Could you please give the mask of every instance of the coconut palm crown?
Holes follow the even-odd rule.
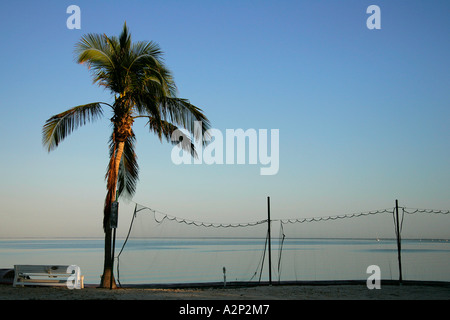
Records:
[[[95,102],[77,106],[49,118],[45,123],[42,130],[42,143],[49,152],[53,150],[73,131],[79,127],[99,119],[104,115],[104,107],[111,111],[112,132],[109,142],[109,161],[106,174],[107,190],[103,215],[103,227],[105,234],[105,265],[101,285],[106,287],[113,276],[111,268],[111,228],[109,224],[110,209],[117,196],[132,197],[135,193],[139,170],[135,149],[135,135],[133,131],[133,123],[136,118],[146,118],[150,132],[157,135],[159,139],[178,145],[195,157],[196,153],[193,141],[178,128],[184,129],[193,134],[194,139],[202,142],[202,137],[210,127],[209,121],[199,108],[191,104],[188,100],[177,97],[177,89],[172,75],[163,62],[161,49],[156,43],[141,41],[132,43],[126,22],[119,37],[109,37],[103,34],[88,34],[83,36],[75,47],[76,63],[85,64],[92,73],[94,83],[105,88],[111,92],[114,98],[113,103]],[[201,122],[201,132],[193,129],[196,121]],[[172,140],[174,134],[177,138]]]

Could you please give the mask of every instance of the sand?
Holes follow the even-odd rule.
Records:
[[[10,285],[0,285],[0,305],[5,310],[12,310],[24,317],[34,317],[38,314],[53,316],[97,317],[114,319],[119,317],[144,317],[148,318],[161,317],[165,319],[218,318],[237,318],[235,317],[274,319],[308,318],[312,315],[319,315],[324,319],[334,319],[338,314],[348,319],[360,319],[370,314],[404,318],[426,310],[431,311],[436,315],[445,313],[450,295],[450,286],[420,285],[382,285],[380,290],[369,290],[365,285],[357,284],[344,285],[264,285],[251,287],[205,288],[124,288],[111,290],[92,287],[71,290],[63,287],[14,287]],[[348,304],[358,304],[357,307]]]
[[[369,290],[364,284],[350,284],[348,285],[275,285],[271,286],[265,285],[250,287],[204,288],[185,288],[181,289],[171,288],[123,288],[111,290],[93,287],[87,287],[77,290],[71,290],[64,287],[14,287],[10,285],[0,285],[0,300],[223,300],[267,300],[401,300],[450,300],[450,285],[419,285],[415,284],[391,285],[382,285],[380,289]]]

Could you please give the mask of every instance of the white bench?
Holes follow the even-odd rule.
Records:
[[[31,285],[36,286],[65,286],[71,289],[75,288],[80,289],[84,287],[84,277],[80,274],[80,270],[78,266],[58,265],[14,265],[14,280],[13,285],[14,287],[19,286]]]

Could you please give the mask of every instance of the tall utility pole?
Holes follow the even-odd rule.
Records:
[[[398,201],[397,199],[395,203],[396,205],[395,209],[396,215],[396,224],[397,242],[399,270],[399,282],[401,285],[402,281],[402,274],[401,255],[401,240],[400,231],[399,212]]]
[[[270,208],[270,197],[267,197],[268,213],[268,249],[269,267],[269,284],[272,285],[272,277],[271,258],[271,227]]]

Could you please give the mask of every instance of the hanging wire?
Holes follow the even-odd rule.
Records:
[[[281,221],[280,223],[280,236],[279,236],[281,239],[279,246],[279,250],[278,267],[278,280],[280,283],[281,275],[281,263],[282,251],[284,243],[285,237],[286,237],[284,233],[283,223]]]
[[[119,252],[116,258],[117,260],[116,266],[117,270],[117,280],[120,287],[122,287],[121,283],[120,282],[120,256],[129,238],[132,228],[135,217],[136,219],[137,208],[137,204],[136,204],[128,232],[128,233],[120,251]]]
[[[449,214],[450,212],[450,210],[441,210],[429,209],[425,209],[409,208],[403,207],[404,212],[409,214],[420,213],[424,213],[443,214]]]
[[[142,208],[136,212],[146,209],[153,212],[154,220],[159,224],[163,223],[165,219],[179,223],[183,223],[187,225],[193,225],[199,227],[204,227],[225,228],[236,228],[254,226],[262,224],[267,223],[267,219],[259,221],[243,223],[229,223],[231,224],[218,223],[204,222],[186,219],[170,215],[154,209],[147,207],[143,206],[139,204]],[[159,219],[157,216],[158,213],[161,217]]]
[[[397,238],[399,238],[399,233],[401,234],[403,225],[405,211],[403,207],[399,207],[400,210],[400,208],[402,209],[402,213],[400,222],[398,221],[397,220],[395,212],[395,207],[393,213],[392,211],[394,222],[394,230]],[[397,224],[399,224],[399,231],[398,233],[397,230]]]
[[[262,258],[260,264],[261,266],[260,271],[259,278],[258,282],[262,281],[261,280],[262,273],[265,259],[267,246],[268,246],[269,236],[269,232],[267,232],[265,244],[263,253]],[[256,276],[256,272],[257,272],[256,270],[255,274]],[[251,281],[251,280],[253,277],[249,280]],[[259,268],[258,266],[257,269]]]
[[[192,225],[200,227],[229,228],[247,227],[267,223],[267,219],[258,221],[243,223],[227,223],[229,224],[195,221],[170,215],[160,211],[135,203],[136,205],[134,216],[138,212],[146,209],[153,212],[155,222],[159,224],[163,223],[166,219],[170,221],[174,221],[178,223],[183,223],[188,225]],[[271,221],[280,221],[282,224],[295,223],[316,222],[352,218],[383,213],[392,213],[394,209],[390,208],[382,209],[372,211],[338,215],[321,217],[286,219],[271,219]],[[404,213],[412,214],[417,213],[449,214],[450,210],[420,209],[401,207],[398,208],[402,208]],[[156,217],[158,213],[161,217],[160,218]],[[142,208],[137,209],[138,204]]]
[[[388,208],[390,209],[384,209],[366,212],[348,214],[338,215],[333,216],[319,217],[296,219],[279,219],[279,220],[282,224],[286,224],[290,223],[291,224],[295,223],[316,222],[342,219],[351,218],[365,216],[378,214],[383,213],[390,213],[392,212],[392,208]],[[276,221],[278,220],[274,220],[272,221]]]

